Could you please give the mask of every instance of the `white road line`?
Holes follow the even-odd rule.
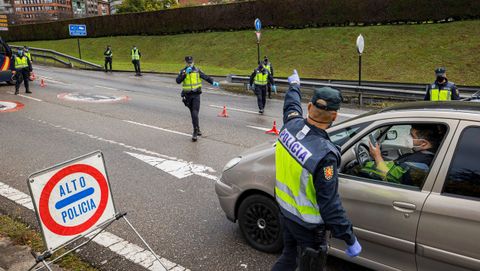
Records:
[[[18,96],[33,100],[40,102],[43,102],[41,101],[43,100],[39,99],[32,97],[20,94],[18,94]],[[13,92],[6,92],[13,95],[15,93]]]
[[[256,114],[258,115],[259,113],[255,111],[253,111],[241,109],[229,107],[227,107],[227,111],[231,110],[232,111],[244,112],[245,113]],[[211,105],[208,106],[215,108],[223,109],[223,106]]]
[[[185,133],[172,130],[159,127],[151,125],[140,123],[128,120],[122,120],[125,122],[137,125],[154,129],[159,130],[166,132],[172,133],[185,136],[191,137],[191,135]]]
[[[357,114],[352,114],[342,113],[338,113],[339,116],[347,117],[348,118],[352,118],[358,116]]]
[[[68,83],[66,83],[59,81],[51,79],[49,79],[45,78],[45,82],[46,81],[58,84],[67,85],[71,85]]]
[[[105,89],[118,91],[120,89],[114,88],[109,87],[98,85],[93,86],[97,88],[101,88]]]
[[[246,127],[247,127],[263,131],[268,131],[272,128],[266,128],[262,127],[254,126],[247,125]]]
[[[109,232],[106,231],[101,233],[95,238],[92,241],[108,249],[122,257],[149,270],[156,271],[162,271],[166,270],[177,271],[191,271],[179,265],[159,256],[160,259],[165,268],[161,266],[150,251],[129,242]],[[34,212],[34,207],[30,196],[4,183],[0,182],[0,195]],[[90,238],[99,231],[95,231],[85,237]]]
[[[219,179],[217,176],[213,175],[216,171],[212,168],[207,166],[195,164],[192,162],[185,161],[181,159],[162,154],[142,148],[135,147],[127,144],[104,138],[65,127],[44,121],[28,117],[28,119],[42,123],[53,127],[59,129],[63,130],[79,135],[86,136],[93,139],[115,145],[120,146],[127,149],[131,151],[140,152],[150,155],[153,155],[164,159],[183,163],[187,163],[192,168],[192,172],[196,175],[216,181]]]

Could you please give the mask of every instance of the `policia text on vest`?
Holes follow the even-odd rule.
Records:
[[[202,79],[206,81],[216,87],[218,87],[219,83],[214,81],[212,78],[205,74],[198,68],[194,65],[193,61],[193,57],[187,56],[185,59],[187,66],[180,71],[176,79],[177,84],[182,84],[182,90],[181,94],[182,100],[184,104],[189,110],[191,115],[193,130],[192,141],[197,141],[197,137],[202,135],[199,125],[200,96],[202,89]]]
[[[276,144],[275,157],[276,174],[275,197],[280,209],[280,216],[284,231],[284,248],[282,254],[273,267],[272,271],[296,270],[298,264],[301,271],[318,270],[324,270],[327,246],[325,232],[326,226],[330,229],[334,237],[345,241],[348,246],[346,254],[352,257],[359,255],[362,249],[353,232],[353,228],[345,213],[338,194],[338,169],[341,159],[340,151],[330,140],[325,130],[331,122],[335,121],[336,113],[340,106],[341,97],[338,91],[330,88],[316,89],[311,101],[308,105],[308,119],[304,119],[301,103],[300,80],[295,71],[289,79],[290,87],[286,94],[283,110],[283,126]],[[322,116],[322,119],[313,120],[317,116]],[[322,103],[322,107],[313,105]]]

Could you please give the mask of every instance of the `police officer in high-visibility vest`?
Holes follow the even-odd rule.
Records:
[[[110,45],[108,45],[104,53],[105,61],[104,66],[105,68],[105,72],[109,72],[107,71],[110,70],[111,73],[112,71],[112,63],[113,53]],[[109,69],[108,68],[109,65]],[[133,61],[133,58],[132,59]]]
[[[326,130],[336,118],[342,99],[339,91],[327,87],[316,89],[308,106],[308,117],[304,120],[301,102],[300,79],[295,69],[293,75],[288,78],[290,86],[285,98],[283,110],[283,117],[284,125],[281,130],[276,146],[275,154],[276,176],[275,197],[280,209],[280,219],[283,229],[284,248],[282,254],[273,267],[274,271],[294,271],[298,267],[300,271],[315,270],[324,270],[326,257],[327,241],[325,230],[329,229],[334,237],[345,241],[348,247],[344,252],[351,257],[359,256],[361,247],[353,231],[351,222],[347,218],[338,194],[338,172],[341,158],[341,154],[338,147],[331,142]]]
[[[26,57],[28,57],[28,59],[29,59],[32,64],[33,62],[31,55],[29,51],[29,47],[25,46],[24,46],[23,50]]]
[[[15,73],[16,84],[15,85],[15,95],[19,94],[19,89],[22,82],[23,80],[25,87],[26,93],[32,93],[29,89],[29,75],[32,70],[32,68],[31,63],[29,59],[24,53],[23,49],[19,49],[16,56],[14,58],[14,68],[13,72]]]
[[[185,106],[189,108],[191,116],[193,128],[192,140],[193,142],[197,141],[198,136],[202,135],[199,125],[200,96],[202,92],[202,79],[213,85],[215,87],[219,87],[219,83],[214,81],[212,78],[205,74],[198,68],[194,64],[194,60],[192,56],[185,56],[186,67],[180,70],[179,74],[176,79],[177,84],[182,84],[182,90],[181,94],[182,100]]]
[[[131,55],[133,66],[134,64],[135,72],[136,72],[135,76],[142,76],[140,66],[141,53],[135,45],[134,45],[131,51]]]
[[[460,98],[459,92],[457,88],[453,82],[448,81],[446,74],[446,68],[442,67],[438,67],[440,68],[435,69],[436,79],[434,83],[430,85],[427,90],[425,95],[424,100],[429,101],[442,101],[459,100]]]
[[[250,85],[257,97],[257,102],[260,114],[263,114],[266,103],[266,99],[267,85],[271,84],[273,89],[276,90],[276,86],[274,84],[273,78],[268,70],[261,63],[253,72],[250,77]]]
[[[274,70],[272,65],[267,56],[264,56],[263,65],[270,73],[272,77],[273,79],[274,77]],[[272,86],[273,85],[269,84],[267,85],[268,97],[270,100],[271,98]]]

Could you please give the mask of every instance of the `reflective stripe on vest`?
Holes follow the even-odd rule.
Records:
[[[113,56],[113,52],[110,50],[106,52],[106,56],[108,57],[112,57]]]
[[[268,70],[270,74],[271,72],[271,65],[267,64],[268,65],[264,65],[264,68]]]
[[[434,88],[436,89],[431,89],[430,94],[430,101],[447,101],[451,100],[451,89],[442,89]]]
[[[132,60],[139,60],[140,58],[138,49],[136,50],[132,49],[131,53],[132,57]]]
[[[259,85],[262,86],[267,85],[267,82],[269,73],[263,73],[257,70],[254,82],[255,85]]]
[[[183,91],[187,92],[197,90],[197,89],[202,87],[202,81],[200,75],[201,74],[197,71],[193,71],[189,74],[187,74],[185,79],[184,79],[182,87]]]
[[[15,69],[19,69],[28,67],[28,58],[25,56],[20,57],[22,58],[19,57],[15,57]]]
[[[313,182],[313,176],[295,159],[292,156],[282,143],[277,142],[275,155],[276,163],[276,182],[275,191],[276,199],[280,206],[303,221],[308,223],[317,224],[322,223],[320,212],[316,199],[316,191]]]

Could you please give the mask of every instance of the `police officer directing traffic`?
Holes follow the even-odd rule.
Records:
[[[358,256],[361,251],[361,247],[353,231],[351,222],[347,218],[338,194],[338,168],[340,164],[341,156],[339,149],[331,142],[325,129],[329,127],[336,118],[342,99],[340,93],[331,87],[316,89],[308,107],[308,117],[304,120],[301,102],[300,79],[295,69],[293,74],[288,79],[290,87],[286,94],[283,110],[283,117],[284,125],[281,130],[275,151],[276,175],[275,197],[280,209],[280,220],[283,226],[284,248],[282,254],[273,267],[273,271],[296,270],[298,257],[299,270],[323,270],[325,265],[327,245],[325,230],[331,230],[334,237],[345,241],[348,246],[345,252],[350,257]]]
[[[275,91],[276,87],[274,84],[273,78],[269,71],[265,67],[263,64],[259,64],[259,65],[253,72],[250,77],[250,85],[254,92],[257,97],[257,102],[260,114],[263,114],[266,103],[266,94],[269,83]]]
[[[142,76],[140,67],[140,63],[141,53],[138,48],[134,45],[131,50],[132,64],[134,65],[135,73],[136,73],[135,76]]]
[[[202,135],[199,125],[200,96],[202,92],[202,79],[213,85],[215,87],[219,87],[219,83],[214,81],[212,78],[205,74],[198,68],[194,65],[194,61],[192,56],[185,56],[186,67],[180,70],[179,74],[176,79],[177,84],[182,84],[182,90],[181,94],[182,100],[186,107],[188,107],[191,115],[193,128],[192,141],[197,141],[197,137]]]
[[[104,53],[105,58],[105,62],[104,66],[105,68],[105,72],[108,72],[109,69],[111,73],[112,71],[112,61],[113,53],[110,45],[108,45]],[[108,70],[108,66],[109,64],[109,68]]]
[[[446,68],[442,67],[438,67],[440,68],[435,69],[436,78],[435,82],[428,87],[424,100],[428,101],[440,101],[459,100],[460,98],[459,92],[457,88],[453,82],[448,81],[446,74]]]

